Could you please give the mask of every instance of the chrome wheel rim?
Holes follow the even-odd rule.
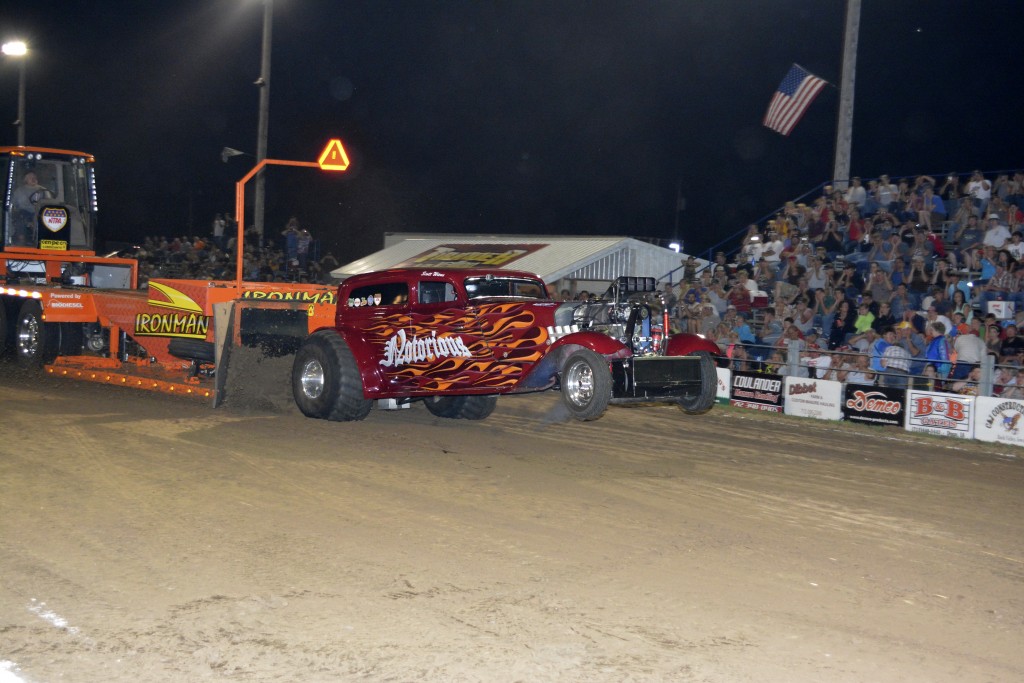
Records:
[[[20,320],[17,335],[17,346],[18,352],[21,356],[30,358],[35,356],[39,348],[40,326],[39,320],[33,316],[26,316]]]
[[[325,375],[323,367],[319,361],[311,359],[304,364],[301,372],[300,381],[302,391],[305,396],[311,399],[315,399],[319,397],[323,394],[325,382]]]
[[[587,363],[577,362],[570,367],[565,374],[566,393],[570,401],[577,406],[584,406],[591,402],[594,396],[594,377],[592,369]]]

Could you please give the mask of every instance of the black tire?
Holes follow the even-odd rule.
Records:
[[[604,414],[611,398],[612,380],[608,362],[604,357],[588,349],[580,349],[569,356],[562,368],[560,379],[560,383],[563,402],[575,419],[582,421],[596,420]]]
[[[446,396],[426,398],[424,402],[429,412],[438,417],[452,419],[482,420],[488,417],[495,409],[498,397],[494,394],[484,396]]]
[[[171,355],[183,359],[211,363],[215,363],[215,344],[204,340],[180,338],[173,338],[168,345],[168,351]]]
[[[691,354],[701,357],[700,369],[701,377],[701,383],[699,391],[679,399],[678,404],[685,413],[692,415],[698,415],[708,412],[715,403],[717,391],[717,364],[713,356],[705,350]]]
[[[292,384],[293,396],[301,412],[309,417],[338,421],[355,421],[364,419],[371,410],[372,401],[364,397],[362,380],[355,358],[345,341],[335,331],[325,330],[310,336],[297,351],[292,371]]]
[[[13,328],[10,322],[7,310],[7,303],[5,298],[0,297],[0,358],[6,357],[13,347]]]
[[[15,325],[15,351],[18,364],[28,368],[39,368],[55,359],[58,355],[61,348],[61,324],[44,322],[41,305],[36,300],[27,300],[21,306]]]

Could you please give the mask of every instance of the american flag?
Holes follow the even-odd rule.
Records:
[[[798,66],[794,64],[784,78],[773,96],[764,119],[763,125],[785,136],[789,134],[802,117],[804,113],[827,82]]]

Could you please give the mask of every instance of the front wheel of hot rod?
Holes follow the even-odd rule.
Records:
[[[712,355],[704,351],[692,353],[692,355],[701,357],[700,365],[701,383],[698,390],[679,399],[678,404],[683,411],[691,415],[698,415],[708,412],[714,404],[717,392],[717,365]]]
[[[438,417],[452,419],[482,420],[489,416],[496,407],[497,395],[487,395],[485,396],[447,396],[426,398],[424,402],[429,412]]]
[[[563,402],[576,420],[587,421],[596,420],[604,414],[611,398],[612,380],[608,362],[602,355],[588,349],[580,349],[569,356],[562,369],[560,381]]]
[[[353,354],[343,339],[334,331],[324,331],[313,334],[301,346],[296,354],[292,372],[292,386],[294,399],[300,410],[308,417],[338,421],[353,421],[365,419],[371,409],[372,401],[364,397],[362,379]]]

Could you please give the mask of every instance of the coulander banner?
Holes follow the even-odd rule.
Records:
[[[785,399],[784,410],[786,414],[829,420],[839,420],[843,417],[841,408],[843,384],[837,381],[802,378],[787,376],[785,380]]]
[[[731,384],[732,389],[730,403],[734,406],[772,412],[783,412],[782,376],[773,374],[766,374],[738,371],[732,373]]]
[[[975,405],[975,420],[974,437],[980,440],[1005,443],[1024,447],[1024,400],[1004,399],[997,397],[977,397]]]

